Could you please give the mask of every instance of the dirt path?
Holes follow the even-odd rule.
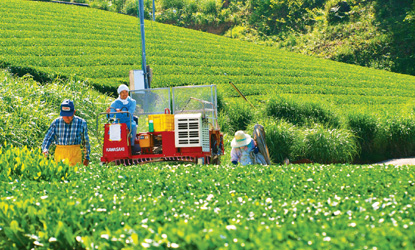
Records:
[[[403,165],[415,165],[415,158],[402,158],[400,159],[392,159],[377,163],[378,164],[383,165],[381,164],[390,165],[400,166]]]

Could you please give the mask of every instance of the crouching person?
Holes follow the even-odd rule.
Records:
[[[246,134],[242,131],[237,131],[234,138],[231,142],[231,148],[232,146],[231,155],[231,160],[233,164],[239,164],[244,165],[255,164],[268,165],[268,164],[265,158],[259,151],[256,141],[252,139],[250,135]]]
[[[250,135],[246,134],[242,131],[237,131],[234,138],[231,142],[231,148],[232,146],[231,155],[231,160],[233,164],[237,164],[240,163],[241,165],[245,165],[254,164],[253,160],[251,159],[250,154],[251,152],[258,153],[258,149],[254,140],[252,139]]]

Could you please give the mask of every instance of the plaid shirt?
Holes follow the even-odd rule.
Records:
[[[79,145],[82,143],[86,152],[85,153],[85,159],[89,160],[90,150],[90,146],[87,128],[87,124],[85,120],[77,116],[75,116],[70,124],[66,124],[62,118],[60,117],[54,120],[50,126],[43,141],[42,146],[42,151],[47,151],[53,141],[58,145]]]

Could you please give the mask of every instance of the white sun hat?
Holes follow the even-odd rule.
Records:
[[[231,142],[231,146],[232,148],[236,148],[246,146],[250,143],[252,138],[251,137],[249,134],[246,134],[242,131],[238,131],[235,133],[235,137]]]

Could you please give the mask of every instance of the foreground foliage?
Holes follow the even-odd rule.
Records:
[[[26,180],[49,181],[69,180],[76,171],[76,168],[72,168],[62,162],[57,163],[50,159],[45,158],[39,149],[35,150],[29,150],[26,146],[22,148],[11,146],[5,143],[0,149],[0,179],[3,181]]]
[[[147,23],[148,61],[154,72],[152,87],[186,85],[217,84],[222,106],[220,117],[222,130],[232,135],[235,131],[248,129],[251,123],[261,122],[271,116],[277,119],[284,119],[295,128],[298,145],[293,149],[283,146],[291,144],[291,138],[275,134],[276,125],[269,128],[276,138],[284,138],[270,149],[276,163],[285,158],[295,159],[305,157],[321,163],[344,162],[373,162],[392,157],[410,157],[415,147],[415,140],[412,132],[414,127],[414,77],[333,62],[203,33],[156,23]],[[73,98],[79,108],[78,114],[88,121],[92,140],[99,136],[94,129],[95,113],[102,111],[109,103],[108,98],[90,90],[89,84],[82,80],[86,79],[99,90],[113,92],[120,83],[128,83],[128,70],[139,68],[139,36],[136,18],[93,9],[41,2],[13,0],[0,3],[2,29],[0,33],[0,67],[7,67],[10,71],[26,78],[17,92],[7,73],[2,76],[0,95],[0,142],[7,141],[14,145],[33,147],[39,145],[51,120],[57,116],[57,109],[63,98]],[[237,92],[229,85],[229,81],[234,82],[255,108],[241,100]],[[93,154],[97,157],[100,153],[98,141],[93,141]],[[52,84],[40,85],[54,80],[58,76],[69,81],[56,81]],[[304,141],[315,144],[304,146]],[[36,83],[27,73],[31,74]]]
[[[415,197],[413,167],[329,165],[247,166],[208,166],[149,164],[141,166],[125,167],[91,165],[87,167],[81,167],[70,182],[41,182],[1,179],[0,224],[0,244],[2,248],[15,249],[39,247],[57,249],[92,249],[137,248],[164,249],[168,248],[191,249],[270,249],[278,248],[293,249],[305,248],[316,249],[415,248],[414,205]]]

